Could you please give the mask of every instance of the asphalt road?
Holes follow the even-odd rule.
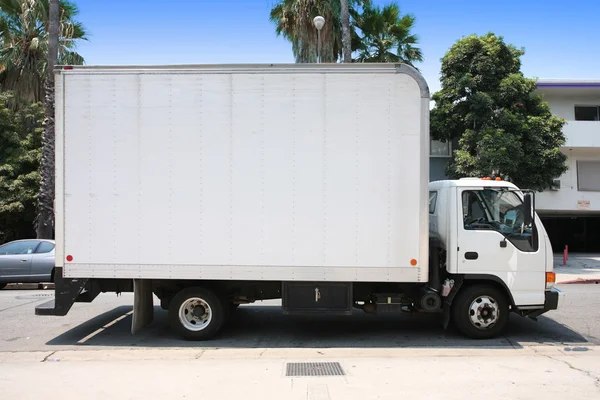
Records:
[[[505,336],[493,340],[477,341],[466,339],[453,330],[444,331],[437,320],[428,316],[383,316],[367,315],[359,311],[348,317],[300,317],[282,315],[276,301],[241,306],[233,319],[217,339],[207,342],[186,342],[173,335],[168,326],[167,313],[156,306],[154,322],[138,335],[130,335],[132,295],[102,294],[92,303],[77,303],[66,317],[43,317],[34,315],[34,306],[53,297],[53,290],[0,290],[0,352],[31,351],[53,351],[73,349],[180,348],[184,347],[211,348],[418,348],[426,347],[451,348],[519,347],[541,345],[559,345],[566,348],[600,344],[600,285],[564,285],[560,288],[566,292],[566,299],[562,309],[548,313],[536,322],[513,315]]]

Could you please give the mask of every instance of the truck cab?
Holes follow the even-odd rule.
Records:
[[[430,236],[438,238],[436,242],[441,254],[440,261],[445,265],[446,285],[456,276],[463,284],[495,288],[505,296],[510,311],[534,318],[544,312],[558,307],[558,303],[562,298],[562,292],[554,288],[553,255],[548,235],[534,209],[533,194],[522,191],[513,184],[507,181],[473,178],[466,178],[458,180],[434,181],[429,184]],[[496,298],[483,295],[473,298],[465,311],[470,314],[470,321],[476,328],[478,322],[482,328],[501,321],[494,321],[501,309]],[[493,317],[487,320],[477,313],[482,311]]]

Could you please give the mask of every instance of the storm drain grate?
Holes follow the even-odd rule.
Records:
[[[345,374],[341,366],[338,362],[310,362],[308,363],[287,363],[286,376],[343,376]]]

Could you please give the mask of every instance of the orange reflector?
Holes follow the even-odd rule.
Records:
[[[555,283],[556,281],[556,274],[553,272],[546,272],[546,283]]]
[[[411,259],[410,263],[412,266],[416,266],[417,264],[417,260],[415,259]]]
[[[495,179],[496,181],[500,181],[503,180],[499,177],[496,177]]]

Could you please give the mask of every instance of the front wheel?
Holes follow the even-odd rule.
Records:
[[[207,289],[198,287],[184,289],[174,296],[169,306],[169,318],[171,327],[187,340],[206,340],[210,339],[216,335],[222,327],[225,320],[227,311],[225,310],[223,302],[215,293]]]
[[[459,292],[452,306],[452,310],[453,320],[458,330],[470,338],[479,339],[485,339],[494,337],[501,333],[507,324],[509,308],[506,296],[503,292],[492,286],[488,285],[474,285],[465,287]]]

